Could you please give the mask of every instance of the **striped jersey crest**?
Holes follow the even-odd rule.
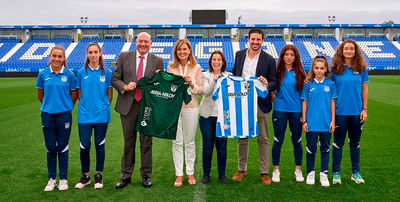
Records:
[[[217,126],[216,137],[231,138],[249,138],[258,136],[257,107],[257,97],[259,96],[264,98],[268,95],[268,91],[265,85],[260,82],[257,77],[245,77],[229,75],[225,77],[220,77],[217,81],[216,87],[214,91],[213,98],[218,108]]]

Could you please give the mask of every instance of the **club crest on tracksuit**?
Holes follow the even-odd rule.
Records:
[[[105,75],[101,75],[100,77],[100,81],[103,82],[105,82]]]
[[[67,76],[62,76],[61,79],[62,82],[66,82],[67,80]]]
[[[70,122],[66,122],[68,123],[65,123],[65,127],[67,130],[70,126]]]
[[[329,86],[324,86],[324,88],[325,92],[329,92]]]

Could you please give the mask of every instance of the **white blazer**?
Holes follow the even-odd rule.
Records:
[[[199,106],[199,110],[200,116],[204,117],[202,118],[207,118],[212,114],[215,104],[214,100],[212,98],[213,93],[215,89],[215,85],[216,83],[213,78],[214,74],[208,70],[202,73],[203,87],[204,91],[203,92],[203,97]],[[224,76],[231,74],[231,73],[225,71],[221,74]]]

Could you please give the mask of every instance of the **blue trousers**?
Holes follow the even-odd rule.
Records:
[[[289,126],[291,133],[291,138],[294,150],[294,155],[295,163],[298,167],[302,165],[303,150],[301,140],[302,135],[302,131],[301,112],[286,112],[278,111],[274,110],[272,117],[273,121],[274,135],[274,141],[272,150],[273,166],[279,166],[280,160],[281,150],[284,140],[286,130],[287,126],[287,122],[289,122]]]
[[[321,165],[320,172],[324,172],[324,173],[328,174],[329,159],[330,143],[331,137],[331,133],[327,132],[307,132],[306,134],[307,144],[306,148],[307,152],[306,156],[307,164],[307,173],[314,171],[315,159],[316,152],[317,148],[318,137],[319,137],[319,141],[321,157]]]
[[[209,176],[211,171],[212,156],[214,147],[214,143],[215,144],[217,152],[218,173],[220,177],[221,176],[225,175],[226,162],[227,158],[227,138],[216,138],[216,129],[217,117],[204,118],[200,116],[199,120],[199,124],[202,136],[203,144],[202,158],[203,162],[203,174]]]
[[[352,167],[352,172],[355,173],[360,171],[360,142],[362,130],[364,123],[360,123],[360,118],[358,115],[352,116],[336,115],[335,121],[336,127],[334,134],[334,138],[332,148],[332,157],[333,163],[332,168],[333,172],[341,172],[342,149],[344,145],[347,131],[348,135],[350,150],[350,154]]]
[[[108,123],[100,123],[96,124],[78,124],[80,144],[80,156],[82,169],[82,173],[86,173],[90,171],[90,154],[91,142],[92,132],[94,129],[94,136],[96,152],[96,171],[103,171],[104,167],[105,151],[105,141]]]
[[[57,156],[59,163],[59,180],[67,179],[68,163],[68,153],[69,147],[68,147],[71,130],[72,120],[72,116],[70,111],[65,112],[52,114],[44,112],[41,113],[43,134],[44,134],[45,144],[47,152],[47,157],[48,177],[56,180],[57,160]]]

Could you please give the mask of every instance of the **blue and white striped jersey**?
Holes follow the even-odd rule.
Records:
[[[225,77],[220,77],[217,81],[213,96],[213,100],[215,101],[218,108],[217,126],[216,137],[231,138],[249,138],[258,136],[257,105],[257,97],[259,96],[264,98],[268,95],[268,91],[265,85],[260,82],[257,77],[245,77],[229,75]]]

